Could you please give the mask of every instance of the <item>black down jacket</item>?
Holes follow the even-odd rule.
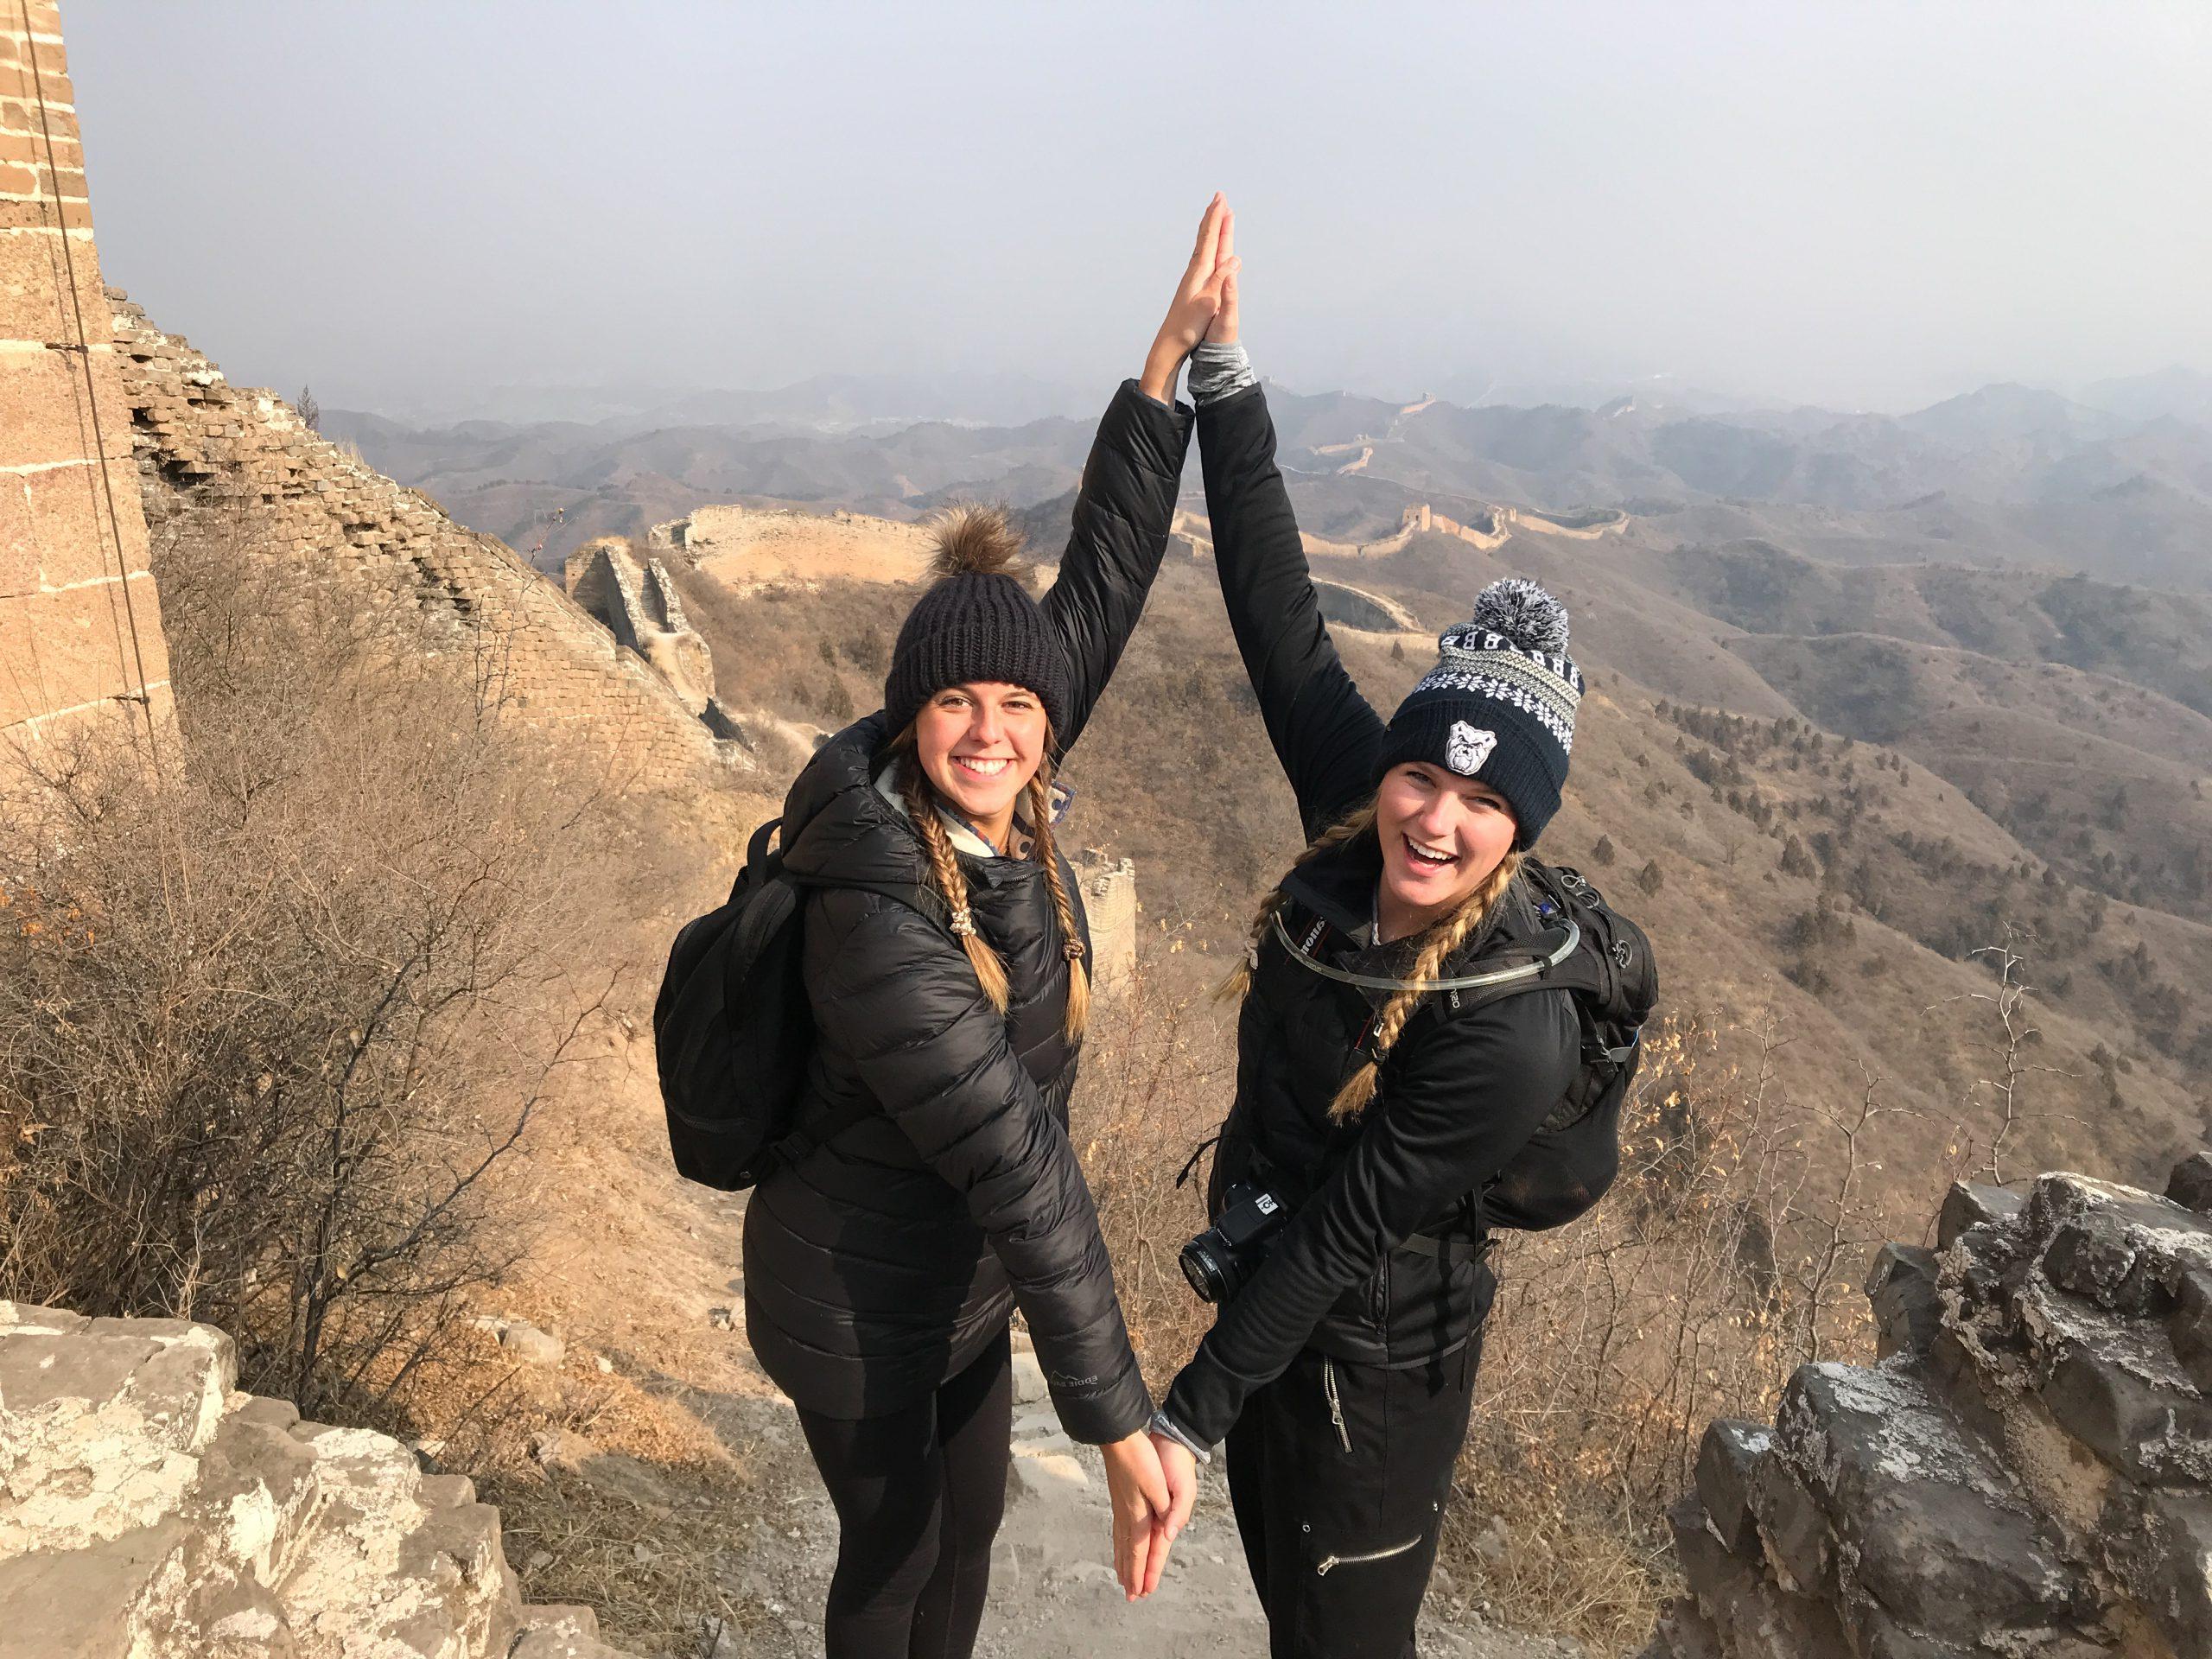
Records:
[[[830,888],[807,895],[804,974],[819,1033],[802,1114],[824,1117],[859,1096],[882,1109],[755,1188],[747,1209],[744,1248],[747,1332],[764,1369],[801,1407],[829,1415],[861,1418],[906,1408],[970,1362],[1021,1306],[1063,1425],[1074,1439],[1102,1444],[1141,1429],[1152,1407],[1125,1331],[1094,1208],[1065,1129],[1077,1057],[1063,1033],[1067,969],[1042,870],[1029,860],[961,856],[977,927],[1006,961],[1013,995],[1003,1017],[985,1000],[969,962],[944,924],[880,895]],[[1065,644],[1071,670],[1067,747],[1079,734],[1137,621],[1164,551],[1190,429],[1189,414],[1147,397],[1128,383],[1108,410],[1089,461],[1058,580],[1040,602]],[[788,868],[801,875],[928,886],[927,858],[904,811],[874,786],[887,733],[879,715],[843,731],[820,749],[789,792],[784,823]]]
[[[1166,1408],[1177,1423],[1210,1445],[1224,1439],[1250,1392],[1277,1377],[1303,1348],[1386,1368],[1419,1364],[1466,1344],[1486,1314],[1496,1283],[1471,1246],[1484,1230],[1478,1194],[1503,1178],[1575,1077],[1580,1059],[1577,1017],[1567,990],[1538,990],[1458,1010],[1443,995],[1427,998],[1382,1063],[1376,1103],[1350,1125],[1331,1121],[1328,1106],[1363,1057],[1354,1049],[1389,993],[1344,985],[1300,965],[1270,932],[1239,1015],[1238,1090],[1216,1156],[1210,1199],[1239,1179],[1275,1187],[1296,1211],[1258,1272],[1232,1300],[1171,1389]],[[1282,478],[1263,391],[1256,387],[1211,405],[1198,416],[1201,450],[1218,572],[1233,629],[1309,838],[1372,796],[1386,725],[1345,672],[1324,625]],[[1389,978],[1408,969],[1418,945],[1370,944],[1381,850],[1368,835],[1310,861],[1285,877],[1283,921],[1308,951],[1354,972]],[[1446,975],[1515,958],[1540,928],[1517,884],[1497,916],[1446,964]],[[1415,1235],[1447,1241],[1441,1253],[1403,1247]]]

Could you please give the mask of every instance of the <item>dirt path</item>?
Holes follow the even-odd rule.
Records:
[[[1110,1524],[1103,1465],[1095,1449],[1069,1442],[1041,1396],[1016,1405],[1007,1514],[994,1554],[991,1597],[978,1648],[979,1659],[1094,1659],[1141,1652],[1149,1659],[1266,1659],[1266,1629],[1242,1555],[1224,1487],[1216,1475],[1205,1477],[1199,1509],[1179,1541],[1156,1596],[1134,1606],[1124,1600],[1109,1561]],[[728,1440],[745,1447],[763,1499],[747,1572],[781,1635],[753,1636],[747,1653],[780,1659],[822,1659],[818,1618],[834,1563],[836,1522],[805,1451],[794,1414],[779,1395],[728,1396],[706,1407],[704,1414]],[[1421,1651],[1440,1659],[1574,1659],[1579,1648],[1491,1629],[1447,1595],[1431,1598],[1444,1617],[1425,1620]]]

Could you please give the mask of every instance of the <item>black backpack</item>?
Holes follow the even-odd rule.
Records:
[[[1576,1219],[1596,1205],[1616,1179],[1620,1163],[1620,1113],[1641,1058],[1640,1032],[1658,1001],[1656,966],[1649,940],[1640,927],[1606,905],[1599,891],[1572,868],[1549,867],[1530,858],[1522,865],[1526,897],[1540,923],[1553,928],[1570,922],[1577,931],[1571,951],[1540,975],[1481,989],[1448,994],[1458,1008],[1535,990],[1564,988],[1572,992],[1581,1037],[1581,1065],[1566,1094],[1529,1143],[1474,1199],[1482,1225],[1538,1231]]]
[[[816,1032],[802,975],[802,899],[807,886],[840,886],[874,892],[941,918],[944,906],[934,893],[917,886],[804,880],[785,870],[782,849],[768,847],[782,820],[764,823],[749,842],[746,861],[725,904],[685,925],[675,939],[653,1014],[656,1055],[674,1163],[684,1178],[724,1191],[744,1190],[850,1128],[874,1109],[865,1097],[819,1121],[800,1122],[799,1105]]]

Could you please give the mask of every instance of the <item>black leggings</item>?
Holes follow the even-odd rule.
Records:
[[[829,1594],[824,1628],[827,1659],[967,1659],[974,1649],[988,1591],[991,1547],[1002,1517],[1010,1458],[1012,1392],[1010,1338],[1003,1329],[978,1357],[918,1404],[891,1414],[849,1420],[798,1411],[804,1434],[840,1519],[839,1554]]]

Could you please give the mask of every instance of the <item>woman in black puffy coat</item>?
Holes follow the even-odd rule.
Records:
[[[840,1517],[840,1551],[825,1619],[829,1659],[931,1659],[970,1653],[977,1633],[1007,1474],[1011,1417],[1009,1315],[1020,1305],[1065,1431],[1103,1448],[1113,1497],[1117,1568],[1133,1597],[1158,1579],[1151,1549],[1168,1499],[1147,1427],[1153,1408],[1125,1330],[1092,1203],[1066,1132],[1066,1111],[1088,1001],[1087,931],[1077,886],[1058,851],[1055,764],[1080,734],[1137,621],[1166,547],[1189,435],[1189,415],[1170,401],[1183,360],[1211,321],[1230,270],[1226,207],[1217,197],[1141,380],[1125,383],[1106,413],[1087,464],[1058,580],[1039,601],[1028,594],[1003,517],[971,509],[939,522],[937,576],[901,627],[885,688],[885,709],[825,743],[790,791],[783,823],[787,869],[807,882],[804,976],[819,1033],[798,1124],[865,1116],[758,1186],[747,1208],[744,1240],[747,1327],[759,1360],[792,1399]],[[920,889],[914,905],[838,882]]]
[[[1568,991],[1554,987],[1495,999],[1460,995],[1474,975],[1532,961],[1554,944],[1520,875],[1522,859],[1559,805],[1581,690],[1561,607],[1532,582],[1501,581],[1481,594],[1470,620],[1444,632],[1437,664],[1386,722],[1348,677],[1325,626],[1276,454],[1268,409],[1236,340],[1234,281],[1191,375],[1218,575],[1233,629],[1311,844],[1260,908],[1241,991],[1237,1093],[1217,1147],[1209,1198],[1216,1216],[1239,1188],[1267,1192],[1287,1217],[1239,1287],[1225,1286],[1216,1324],[1173,1385],[1154,1427],[1173,1497],[1169,1538],[1187,1514],[1198,1463],[1223,1444],[1236,1516],[1278,1659],[1409,1656],[1456,1456],[1466,1433],[1481,1329],[1496,1284],[1484,1262],[1490,1225],[1522,1220],[1529,1183],[1609,1180],[1611,1170],[1563,1170],[1543,1131],[1580,1068],[1579,1019]]]

